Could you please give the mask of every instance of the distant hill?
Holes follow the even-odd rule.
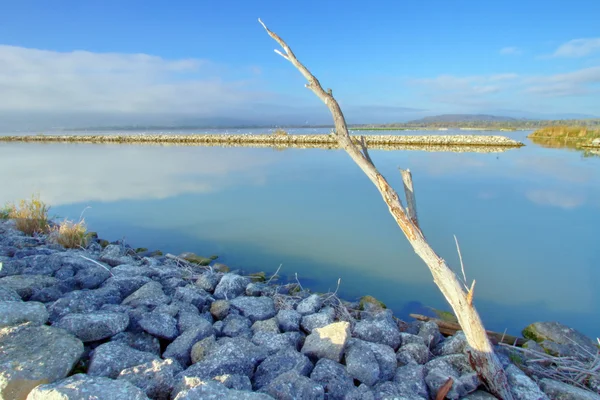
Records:
[[[407,124],[429,124],[434,123],[457,122],[471,122],[475,121],[488,122],[503,122],[518,121],[518,119],[510,117],[489,115],[483,114],[445,114],[441,115],[425,117],[420,119],[407,122]]]

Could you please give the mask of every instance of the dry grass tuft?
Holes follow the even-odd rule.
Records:
[[[87,228],[83,219],[78,222],[76,222],[65,220],[53,229],[52,236],[55,242],[66,248],[74,248],[87,247],[89,236],[87,232]]]
[[[17,205],[13,204],[8,206],[6,211],[8,218],[15,220],[17,229],[28,235],[31,235],[48,232],[49,228],[48,212],[50,208],[44,202],[39,199],[39,196],[32,196],[31,200],[21,200]]]
[[[273,135],[278,136],[287,136],[288,134],[288,132],[283,129],[279,128],[273,132]]]

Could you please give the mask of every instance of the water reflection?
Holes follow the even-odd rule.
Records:
[[[321,292],[334,288],[338,278],[342,278],[341,295],[352,297],[372,293],[401,314],[416,311],[423,305],[447,309],[424,264],[415,254],[392,219],[375,188],[344,152],[338,150],[292,149],[282,152],[270,149],[47,144],[0,144],[0,169],[3,179],[0,203],[39,193],[59,215],[76,219],[85,207],[87,224],[107,239],[125,238],[130,244],[172,252],[191,251],[206,255],[215,253],[232,267],[273,272],[283,262],[282,274],[292,277],[297,272],[305,285]],[[488,328],[516,333],[527,323],[541,319],[558,319],[594,336],[599,317],[600,257],[597,241],[600,218],[600,158],[581,158],[578,153],[540,147],[530,144],[526,147],[498,154],[371,151],[372,158],[390,183],[401,189],[400,167],[413,170],[421,223],[429,240],[440,255],[456,267],[458,263],[453,234],[459,238],[469,280],[477,279],[476,303]]]

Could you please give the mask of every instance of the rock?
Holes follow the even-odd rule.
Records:
[[[250,320],[243,316],[234,314],[230,314],[223,320],[224,326],[223,324],[222,334],[226,336],[233,337],[240,336],[249,339],[252,337],[252,332],[250,328],[252,324]]]
[[[129,305],[133,307],[144,306],[157,306],[168,303],[170,301],[169,297],[165,295],[162,289],[162,285],[157,282],[153,281],[146,284],[126,298],[125,298],[121,304],[125,305]]]
[[[327,358],[337,362],[340,362],[346,346],[347,342],[350,337],[350,326],[348,322],[336,322],[322,328],[317,328],[307,337],[303,346],[301,352],[309,357],[314,359]]]
[[[324,399],[324,390],[322,386],[306,377],[299,374],[295,371],[290,371],[280,375],[266,386],[263,390],[266,393],[277,399],[288,400],[300,399],[313,400],[320,400]]]
[[[47,322],[49,315],[44,304],[37,302],[22,302],[19,298],[19,301],[0,301],[0,328],[16,325],[27,322],[30,322],[35,325],[42,325]]]
[[[422,344],[411,343],[401,347],[397,352],[396,357],[399,365],[406,365],[412,362],[419,364],[426,364],[429,360],[429,356],[430,352],[428,347]]]
[[[13,275],[0,278],[0,287],[11,289],[17,293],[23,300],[28,300],[35,292],[47,287],[54,286],[59,282],[56,278],[42,275]]]
[[[427,400],[413,393],[407,394],[401,392],[399,386],[394,382],[387,381],[385,382],[381,382],[375,385],[373,389],[374,400],[387,399],[392,399],[415,400]]]
[[[590,391],[575,387],[558,381],[545,378],[540,381],[540,388],[548,397],[554,400],[600,400],[600,395],[590,392]]]
[[[310,375],[310,379],[323,386],[326,398],[330,400],[343,400],[346,394],[350,392],[354,387],[354,383],[352,378],[348,373],[344,365],[328,359],[320,359],[316,364]]]
[[[102,285],[105,281],[111,277],[111,273],[108,268],[91,262],[83,259],[87,264],[85,267],[78,270],[74,277],[75,281],[79,288],[84,289],[95,289]]]
[[[129,318],[127,314],[119,313],[98,311],[84,314],[67,314],[53,326],[64,329],[76,336],[84,342],[90,342],[108,338],[116,334],[125,330],[129,324]]]
[[[272,286],[265,283],[261,283],[251,282],[246,286],[245,293],[248,296],[271,296],[275,294],[275,288]]]
[[[217,299],[223,299],[230,300],[235,298],[241,295],[245,292],[245,289],[249,282],[249,279],[232,273],[226,273],[221,279],[217,285],[214,291],[214,297]]]
[[[210,296],[207,292],[199,288],[192,285],[176,288],[175,293],[173,299],[185,303],[194,304],[200,311],[209,300]]]
[[[179,391],[174,400],[197,400],[212,399],[235,400],[272,400],[272,397],[261,393],[248,392],[244,391],[227,389],[227,387],[221,383],[216,381],[197,381],[193,387]]]
[[[507,377],[509,386],[515,400],[549,400],[549,398],[539,387],[536,383],[517,367],[513,365],[509,365],[505,370]]]
[[[397,350],[400,345],[400,332],[398,327],[392,318],[391,314],[387,310],[376,315],[375,319],[366,321],[362,320],[356,323],[353,332],[353,336],[360,339],[376,343],[385,344]]]
[[[298,311],[294,310],[281,310],[277,313],[276,317],[280,330],[284,332],[298,331],[302,316]]]
[[[148,266],[141,266],[135,265],[123,264],[110,269],[114,276],[119,277],[146,277],[150,278],[155,274],[154,270]]]
[[[592,354],[596,354],[598,350],[597,346],[592,339],[573,329],[557,322],[536,322],[526,327],[522,333],[525,338],[532,339],[539,343],[545,340],[549,340],[561,345],[577,345],[583,348]],[[584,351],[580,351],[583,356]]]
[[[261,332],[276,333],[276,334],[280,333],[279,327],[276,318],[271,318],[266,320],[254,322],[251,327],[253,333]]]
[[[158,339],[145,332],[122,332],[117,334],[111,338],[111,342],[116,342],[124,344],[132,348],[137,350],[154,354],[160,356],[161,351],[160,344]]]
[[[259,320],[263,320],[271,318],[275,316],[276,312],[273,299],[269,297],[255,297],[241,296],[230,301],[232,308],[237,309],[240,313],[242,315],[248,318],[253,322]]]
[[[117,378],[118,381],[124,380],[143,390],[149,398],[159,400],[168,400],[175,384],[175,375],[181,372],[182,368],[178,363],[171,359],[157,361],[152,361],[122,370]]]
[[[222,274],[208,271],[199,276],[195,283],[198,287],[208,292],[212,293],[220,281],[223,275]]]
[[[522,347],[530,350],[535,351],[542,353],[544,353],[544,348],[538,344],[538,343],[533,340],[529,340],[523,344]]]
[[[200,315],[197,310],[195,312],[186,310],[180,310],[178,314],[177,323],[177,327],[180,334],[200,324],[204,324],[202,322],[207,320]]]
[[[301,326],[303,330],[309,333],[316,329],[330,324],[334,322],[335,312],[330,306],[317,313],[303,316],[301,322]]]
[[[297,350],[301,348],[304,337],[300,332],[288,332],[280,334],[272,332],[260,331],[255,333],[252,338],[252,342],[257,345],[266,350],[269,354],[273,354],[283,349],[290,348]]]
[[[374,394],[370,388],[364,384],[359,385],[361,386],[353,388],[345,397],[344,400],[375,400]]]
[[[154,354],[133,349],[122,343],[116,342],[108,342],[96,347],[93,351],[87,373],[91,376],[102,376],[114,379],[125,369],[152,361],[159,361],[160,359]]]
[[[441,387],[445,384],[448,378],[452,378],[454,382],[446,397],[449,399],[459,399],[476,390],[480,383],[469,364],[467,357],[462,354],[455,354],[453,355],[443,356],[433,359],[425,365],[425,381],[429,389],[430,393],[437,393]]]
[[[163,291],[169,296],[174,296],[179,288],[187,287],[189,282],[181,278],[175,277],[170,278],[164,279],[159,280],[163,287]],[[208,296],[211,296],[207,292],[203,292]],[[198,288],[194,286],[195,289],[202,290]],[[206,299],[203,300],[206,301]]]
[[[50,286],[52,287],[47,287],[39,290],[33,293],[29,300],[30,301],[40,302],[44,303],[48,303],[56,301],[63,296],[63,292],[59,286]]]
[[[122,298],[118,289],[114,287],[107,286],[98,289],[77,291],[70,292],[47,307],[49,312],[49,318],[51,322],[55,322],[67,314],[76,313],[87,313],[97,311],[101,307],[108,304],[117,304],[121,303]]]
[[[24,324],[0,329],[0,399],[24,399],[33,388],[40,384],[54,382],[67,376],[84,352],[84,347],[81,341],[64,330],[43,325],[39,326],[28,324]]]
[[[424,366],[413,363],[397,368],[393,381],[397,384],[398,390],[400,394],[408,396],[412,394],[426,399],[429,398],[429,393],[427,385],[425,381],[425,373]]]
[[[225,318],[229,313],[230,309],[230,305],[229,301],[225,300],[217,300],[211,304],[210,308],[210,312],[213,317],[218,320],[221,320]]]
[[[497,400],[497,398],[491,394],[485,391],[481,390],[478,390],[464,397],[464,400]]]
[[[386,345],[375,343],[363,341],[361,342],[370,349],[373,353],[379,366],[380,373],[379,378],[380,381],[385,381],[393,379],[396,371],[397,365],[396,355],[391,347]]]
[[[206,357],[193,365],[179,375],[178,379],[185,377],[196,377],[204,379],[211,379],[217,376],[226,374],[233,375],[239,374],[251,377],[254,371],[255,367],[267,357],[266,352],[262,349],[245,339],[239,338],[225,338],[218,341],[216,346],[212,347]]]
[[[184,252],[186,253],[181,253],[178,257],[183,259],[194,264],[196,264],[202,266],[208,266],[213,260],[214,259],[199,256],[194,253],[188,252]]]
[[[323,303],[319,295],[313,294],[303,300],[297,305],[296,310],[299,313],[304,316],[305,315],[313,314],[319,311]]]
[[[442,341],[434,348],[433,353],[438,356],[453,354],[458,354],[463,353],[465,348],[467,345],[467,341],[463,331],[458,331],[456,334]]]
[[[272,382],[275,378],[284,373],[290,371],[294,371],[303,376],[308,376],[313,369],[313,365],[307,357],[296,351],[294,349],[288,348],[266,358],[258,367],[254,375],[254,388],[258,390]]]
[[[230,389],[238,390],[243,391],[252,391],[252,385],[250,380],[247,376],[243,375],[231,375],[228,374],[217,376],[213,378],[216,381],[220,382],[225,386]]]
[[[130,276],[116,275],[106,280],[103,284],[103,286],[113,286],[117,288],[124,299],[136,291],[144,285],[152,281],[150,278],[145,276]]]
[[[129,256],[125,256],[125,250],[122,246],[111,244],[106,246],[100,255],[100,260],[105,263],[113,267],[115,267],[124,264],[133,264],[133,259]]]
[[[421,337],[417,335],[408,333],[406,332],[401,332],[400,334],[401,342],[401,346],[403,346],[412,343],[426,345],[425,340]]]
[[[148,398],[143,391],[126,381],[117,381],[103,377],[94,377],[84,374],[77,374],[65,379],[54,383],[41,385],[32,390],[26,400],[86,400],[90,399],[103,400],[147,400]]]
[[[172,317],[173,317],[177,316],[180,311],[183,304],[175,301],[170,304],[166,304],[160,305],[155,308],[154,308],[153,312],[157,313],[166,314]],[[197,312],[197,311],[194,306],[188,305],[192,308]]]
[[[385,304],[374,297],[368,295],[360,298],[359,302],[359,306],[358,308],[360,311],[364,311],[368,312],[375,313],[379,312],[387,308]]]
[[[185,331],[170,344],[167,347],[163,354],[163,358],[173,358],[181,364],[184,368],[191,364],[191,357],[190,357],[192,346],[199,341],[213,334],[212,326],[207,320],[202,320],[202,322],[198,325]]]
[[[211,335],[197,342],[192,346],[191,353],[191,360],[192,364],[194,364],[205,359],[205,358],[216,344],[216,340],[214,335]]]
[[[345,360],[347,372],[351,377],[368,386],[373,386],[380,380],[380,368],[374,353],[365,343],[364,341],[354,339],[349,343],[345,353]]]
[[[13,289],[9,287],[1,286],[0,287],[0,301],[22,301],[22,300],[19,294]]]
[[[146,314],[139,320],[139,324],[142,329],[152,335],[162,339],[173,340],[178,336],[177,321],[174,317],[164,313],[151,312]]]
[[[442,336],[436,323],[432,321],[428,321],[421,325],[418,335],[424,339],[426,345],[431,349],[432,349],[442,340]]]

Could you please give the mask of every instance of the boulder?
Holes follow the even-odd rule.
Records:
[[[1,286],[0,287],[0,301],[22,301],[21,296],[13,289],[9,287]]]
[[[230,314],[223,320],[223,324],[222,335],[230,337],[235,337],[240,336],[249,339],[252,337],[252,332],[250,328],[252,324],[251,320],[243,316],[234,314]]]
[[[251,327],[252,332],[255,334],[258,332],[265,332],[278,334],[281,333],[277,322],[276,318],[270,318],[270,319],[259,321],[254,322]]]
[[[208,271],[200,275],[197,279],[195,283],[198,287],[208,292],[213,293],[218,284],[222,278],[223,274]]]
[[[322,306],[323,302],[320,296],[316,294],[313,294],[303,300],[297,305],[296,310],[299,313],[304,316],[305,315],[313,314],[319,311]]]
[[[116,334],[124,331],[129,325],[129,318],[127,314],[111,312],[98,311],[84,314],[68,314],[53,325],[55,326],[64,329],[76,336],[84,342],[90,342],[108,338]]]
[[[162,339],[173,340],[178,336],[177,321],[174,317],[165,313],[151,312],[143,315],[143,317],[139,320],[139,324],[142,329],[152,335]]]
[[[154,354],[136,350],[122,343],[116,342],[108,342],[96,347],[93,351],[87,373],[91,376],[102,376],[116,379],[120,372],[128,368],[149,362],[161,360]]]
[[[268,319],[275,316],[276,312],[273,299],[269,297],[257,297],[239,296],[230,301],[231,307],[239,311],[241,315],[249,318],[251,322]]]
[[[52,383],[67,376],[83,354],[84,350],[83,343],[78,339],[64,330],[44,325],[40,326],[29,324],[24,324],[0,329],[0,399],[24,399],[33,388],[43,383]]]
[[[421,325],[418,335],[424,339],[426,345],[431,349],[435,348],[442,339],[442,336],[436,323],[432,321],[427,321]]]
[[[298,311],[294,310],[281,310],[277,313],[276,317],[280,330],[284,332],[297,331],[299,330],[299,328],[302,316]]]
[[[337,362],[340,362],[350,335],[350,326],[348,322],[343,321],[330,324],[322,328],[315,329],[306,339],[302,348],[301,352],[309,357],[314,359],[327,358]]]
[[[216,340],[214,335],[211,335],[197,342],[192,346],[191,353],[191,360],[192,364],[194,364],[205,359],[212,349],[216,344]]]
[[[68,293],[47,307],[49,312],[49,321],[56,322],[64,316],[73,313],[87,313],[99,310],[103,306],[109,304],[117,304],[121,303],[122,298],[118,288],[108,286],[97,289],[91,290],[72,291]]]
[[[189,310],[179,310],[177,317],[177,328],[180,334],[200,324],[203,324],[206,319],[201,316],[197,310],[193,311]]]
[[[147,283],[151,282],[151,278],[144,276],[136,276],[116,275],[104,281],[103,286],[113,286],[117,288],[121,294],[122,298],[126,298]]]
[[[262,389],[264,392],[277,399],[292,399],[315,400],[324,400],[324,389],[320,384],[302,375],[295,371],[290,371],[280,375],[272,381],[266,387]]]
[[[230,300],[242,295],[245,291],[246,286],[250,283],[249,279],[232,273],[226,273],[221,279],[215,288],[214,293],[214,297],[217,299],[223,299]]]
[[[262,331],[257,331],[252,338],[252,342],[264,349],[270,354],[273,354],[283,349],[290,348],[297,350],[301,349],[304,339],[304,335],[299,332],[292,332],[278,333]]]
[[[113,342],[116,342],[124,344],[132,348],[140,351],[154,354],[160,356],[161,350],[160,344],[159,340],[155,337],[145,332],[127,332],[122,332],[115,335],[109,339]]]
[[[515,365],[509,365],[505,370],[508,382],[511,392],[516,400],[549,400],[549,398],[540,388],[537,384]]]
[[[525,338],[532,339],[539,343],[545,340],[549,340],[558,344],[571,346],[576,345],[581,347],[591,354],[595,354],[598,352],[598,348],[593,340],[578,331],[557,322],[536,322],[526,327],[522,333]],[[584,356],[584,351],[579,352]]]
[[[393,380],[397,385],[399,393],[406,396],[415,395],[426,399],[429,398],[429,392],[428,387],[425,381],[425,370],[424,366],[412,363],[398,368],[397,369]]]
[[[144,391],[149,398],[157,400],[168,400],[175,384],[175,376],[182,371],[182,367],[175,361],[170,358],[165,360],[155,360],[142,364],[122,370],[117,378],[118,381],[127,381]]]
[[[423,344],[411,343],[403,346],[396,352],[397,361],[399,365],[406,365],[411,363],[424,364],[428,362],[430,353],[429,348]]]
[[[380,379],[380,368],[374,353],[368,346],[366,346],[364,341],[358,340],[352,340],[348,345],[345,354],[345,361],[348,374],[354,379],[368,386],[374,386]]]
[[[192,387],[178,391],[174,400],[196,400],[213,399],[236,400],[272,400],[273,398],[265,394],[229,389],[221,383],[216,381],[205,381],[197,380]]]
[[[210,308],[210,312],[213,317],[218,320],[221,320],[225,318],[229,313],[230,309],[230,305],[229,301],[225,300],[216,300],[211,304]]]
[[[314,329],[323,327],[330,324],[334,322],[335,315],[335,311],[331,307],[327,307],[322,310],[318,313],[306,315],[302,317],[301,326],[303,330],[309,333],[313,331]]]
[[[345,366],[334,361],[325,358],[319,360],[312,371],[310,377],[313,381],[321,385],[324,389],[326,398],[330,400],[341,400],[345,399],[346,394],[350,392],[355,386],[352,378],[348,373]]]
[[[557,400],[600,400],[600,395],[580,388],[575,387],[558,381],[545,378],[540,381],[540,388],[550,399]]]
[[[23,323],[30,322],[35,325],[42,325],[47,322],[49,315],[44,304],[37,302],[22,302],[19,298],[19,301],[0,301],[0,328],[16,325]]]
[[[181,364],[184,368],[191,364],[191,358],[190,356],[193,345],[199,341],[213,334],[212,326],[207,320],[203,320],[198,325],[189,329],[184,332],[171,343],[167,347],[163,354],[163,358],[173,358]]]
[[[95,377],[84,374],[77,374],[65,379],[54,383],[37,386],[28,396],[26,400],[87,400],[91,399],[100,400],[147,400],[148,398],[143,391],[128,382],[115,380],[103,377]]]
[[[35,292],[47,287],[56,285],[59,281],[53,277],[42,275],[13,275],[0,278],[0,287],[11,289],[17,293],[23,300],[28,300]]]
[[[112,244],[107,245],[100,255],[100,260],[105,263],[113,267],[115,267],[124,264],[134,264],[134,259],[126,254],[126,250],[123,246]]]
[[[442,341],[434,348],[433,353],[438,356],[453,354],[458,354],[463,353],[467,345],[466,337],[463,331],[458,331],[454,336],[449,337]]]
[[[294,371],[303,376],[308,376],[313,369],[313,365],[308,358],[295,350],[290,348],[284,349],[266,358],[258,367],[254,375],[254,389],[260,389],[272,382],[275,378],[284,373],[290,371]]]
[[[161,283],[153,281],[146,284],[123,300],[122,305],[129,305],[133,307],[144,306],[158,306],[164,304],[169,304],[170,298],[164,294]]]
[[[211,297],[209,293],[198,287],[191,285],[181,287],[177,287],[174,294],[173,299],[182,302],[192,304],[200,310],[209,302]]]
[[[385,344],[397,350],[400,345],[401,339],[399,328],[393,319],[388,309],[377,314],[373,320],[362,320],[356,323],[352,333],[354,337],[367,341],[376,343]]]

